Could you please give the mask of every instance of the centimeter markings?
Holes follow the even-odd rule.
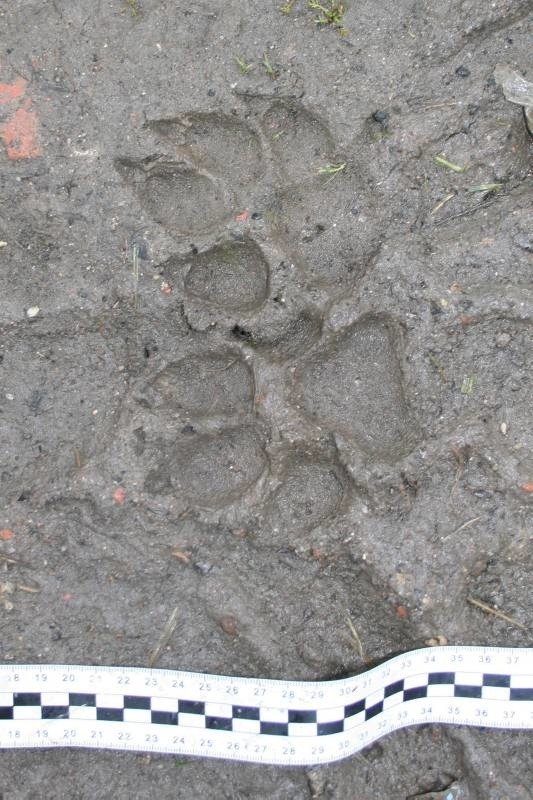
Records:
[[[501,648],[466,646],[419,649],[392,658],[359,675],[339,680],[311,682],[258,679],[144,668],[61,665],[0,665],[0,748],[69,747],[147,751],[222,758],[261,763],[296,765],[325,763],[347,757],[386,734],[409,725],[425,723],[444,723],[515,729],[533,729],[533,648]]]

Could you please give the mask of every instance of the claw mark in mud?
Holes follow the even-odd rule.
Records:
[[[260,178],[263,169],[261,144],[257,135],[246,123],[233,116],[215,112],[193,112],[175,118],[150,121],[146,126],[165,141],[176,147],[178,152],[188,158],[199,167],[228,182],[234,187],[245,181],[253,184]]]

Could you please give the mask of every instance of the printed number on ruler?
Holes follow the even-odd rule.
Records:
[[[288,765],[325,763],[347,757],[386,734],[403,727],[419,723],[443,723],[517,729],[533,729],[533,649],[458,646],[422,649],[399,655],[359,675],[341,680],[314,682],[257,679],[143,668],[46,665],[0,665],[0,748],[39,747],[83,747],[149,751]]]

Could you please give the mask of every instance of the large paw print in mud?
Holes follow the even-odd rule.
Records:
[[[252,240],[242,240],[238,242],[225,242],[197,255],[191,262],[190,268],[184,280],[185,291],[190,297],[199,299],[212,306],[220,306],[231,311],[249,311],[260,308],[266,299],[268,291],[269,275],[268,264],[259,246]]]
[[[121,158],[116,161],[116,167],[137,192],[142,206],[148,214],[173,235],[199,234],[212,231],[231,218],[232,210],[249,182],[255,183],[260,177],[262,168],[261,144],[256,134],[244,123],[230,116],[219,114],[194,113],[176,119],[153,121],[147,128],[166,151],[166,155],[153,155],[141,159]]]
[[[127,404],[125,423],[126,436],[115,443],[116,461],[129,464],[128,481],[140,487],[145,497],[154,498],[161,508],[203,508],[206,512],[228,506],[247,494],[267,471],[268,459],[265,450],[265,430],[253,417],[255,384],[252,371],[236,349],[200,352],[190,348],[162,368],[143,376],[133,390]]]
[[[362,449],[371,454],[391,459],[397,458],[409,450],[415,439],[415,429],[402,387],[402,379],[397,351],[401,338],[399,331],[386,320],[371,316],[356,323],[304,359],[296,373],[296,395],[306,414],[324,426],[355,440]]]
[[[258,208],[263,219],[262,234],[295,263],[305,284],[328,287],[333,293],[343,291],[362,275],[379,247],[382,235],[378,204],[363,207],[359,193],[364,179],[346,160],[325,124],[294,100],[257,100],[247,108],[246,119],[220,113],[190,113],[171,119],[148,122],[145,129],[156,152],[140,158],[120,157],[115,162],[117,170],[136,192],[141,209],[174,237],[200,237],[210,233],[222,238],[233,232],[226,227],[245,209]],[[340,172],[330,174],[327,168],[336,163]],[[234,285],[239,283],[238,269]]]
[[[138,458],[138,479],[147,494],[167,507],[171,497],[203,509],[219,509],[255,495],[264,503],[264,515],[274,529],[280,520],[295,536],[340,513],[352,487],[334,449],[324,445],[324,437],[341,436],[371,460],[393,462],[411,449],[417,434],[403,385],[400,331],[390,318],[368,315],[336,333],[323,331],[329,307],[356,287],[380,250],[384,228],[378,201],[371,207],[358,196],[365,179],[341,152],[326,124],[294,99],[248,99],[244,114],[194,113],[147,123],[145,130],[154,150],[147,156],[117,158],[115,167],[137,196],[139,208],[175,242],[175,252],[155,269],[174,288],[171,302],[190,328],[191,342],[186,354],[164,361],[157,372],[139,383],[130,423],[131,458]],[[289,417],[291,450],[271,444],[272,430],[280,431]],[[194,346],[194,336],[203,342],[202,349]]]

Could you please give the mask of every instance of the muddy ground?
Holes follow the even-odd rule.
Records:
[[[157,666],[278,678],[331,679],[365,668],[345,622],[349,613],[369,662],[441,637],[454,643],[531,646],[531,541],[528,523],[533,475],[529,412],[532,303],[527,285],[532,257],[531,146],[518,107],[507,103],[491,77],[496,63],[506,62],[531,78],[531,0],[362,0],[347,2],[342,31],[318,24],[303,0],[284,15],[271,0],[176,2],[168,0],[21,0],[0,5],[0,294],[1,660],[145,665],[170,614],[178,606],[179,624]],[[0,754],[0,795],[6,800],[25,798],[240,798],[397,800],[451,787],[460,800],[524,800],[533,796],[532,743],[526,734],[426,726],[396,733],[347,761],[317,769],[288,769],[106,752],[31,751]],[[483,612],[468,597],[503,610],[515,624]],[[439,154],[462,171],[434,162]]]

